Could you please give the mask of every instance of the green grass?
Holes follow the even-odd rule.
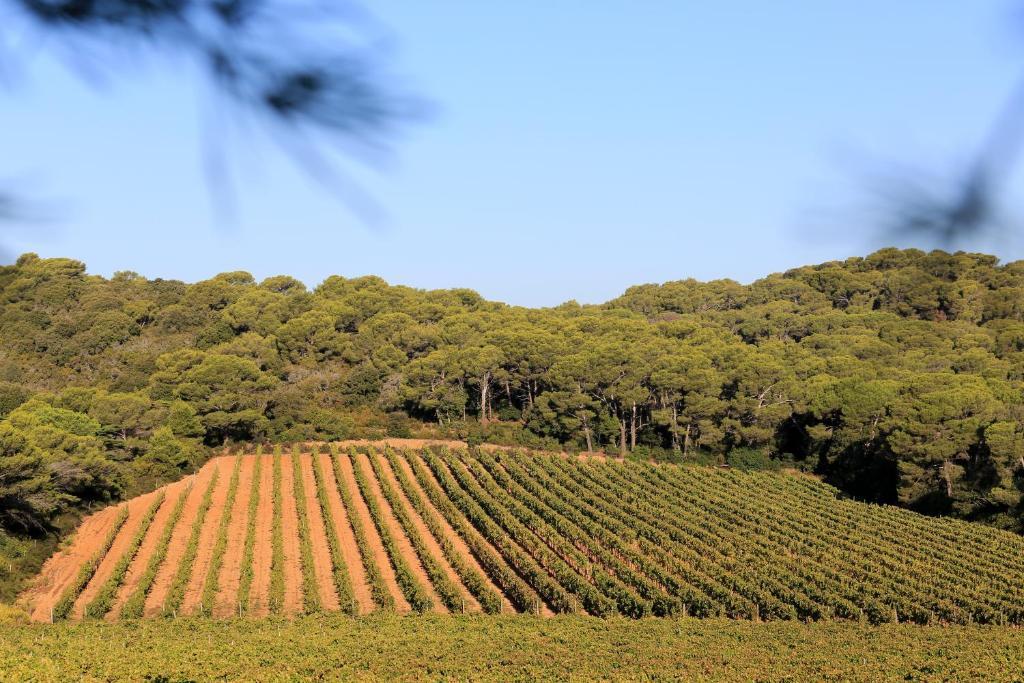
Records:
[[[0,680],[62,681],[141,680],[442,680],[602,680],[613,679],[747,681],[942,681],[1010,681],[1024,678],[1024,638],[1017,629],[988,626],[865,625],[837,622],[755,622],[721,619],[601,619],[572,615],[546,619],[524,616],[421,616],[414,618],[381,615],[357,618],[322,614],[295,619],[155,620],[117,624],[91,622],[6,627],[0,642]]]
[[[46,559],[59,549],[61,542],[81,521],[79,516],[70,514],[56,520],[56,530],[39,539],[16,536],[0,529],[0,604],[14,602],[29,580],[36,575]]]

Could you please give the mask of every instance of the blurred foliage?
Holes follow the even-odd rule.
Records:
[[[231,205],[229,168],[219,147],[235,132],[247,135],[259,130],[318,182],[337,194],[366,219],[373,207],[346,179],[328,149],[353,159],[386,149],[402,125],[424,114],[425,103],[405,93],[382,68],[389,35],[357,2],[341,0],[0,0],[0,67],[13,73],[42,46],[73,72],[93,84],[125,74],[154,57],[168,58],[176,71],[188,74],[190,65],[208,84],[213,101],[206,106],[206,167],[215,201],[221,206]],[[22,197],[0,186],[0,221],[32,218]],[[124,320],[111,319],[108,333],[123,333]]]

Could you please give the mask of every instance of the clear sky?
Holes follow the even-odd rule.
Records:
[[[864,254],[895,239],[875,231],[865,197],[866,178],[893,162],[942,172],[969,157],[1024,69],[1024,25],[1016,1],[866,0],[861,2],[645,0],[520,0],[516,2],[377,0],[371,8],[394,36],[392,70],[435,105],[432,119],[407,129],[388,157],[352,171],[387,214],[380,227],[368,226],[257,135],[235,137],[222,145],[237,170],[237,207],[230,221],[213,208],[203,168],[205,91],[186,69],[155,62],[131,67],[97,88],[48,57],[46,45],[33,47],[22,76],[0,102],[0,181],[48,201],[49,222],[0,225],[5,249],[79,258],[99,275],[130,268],[151,277],[198,280],[226,270],[248,270],[258,278],[286,272],[313,286],[330,274],[372,274],[417,287],[470,287],[491,298],[527,305],[604,301],[633,284],[693,277],[749,280],[794,266]],[[1024,257],[1024,239],[1005,236],[965,246],[997,253],[1006,261]]]

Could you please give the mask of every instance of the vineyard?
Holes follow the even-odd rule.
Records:
[[[523,615],[502,615],[485,618],[455,615],[407,618],[381,613],[354,620],[338,612],[290,618],[216,620],[197,618],[184,621],[157,619],[115,622],[89,620],[55,625],[6,625],[0,638],[0,681],[22,682],[197,681],[425,681],[615,681],[850,681],[1019,682],[1024,676],[1024,649],[1018,629],[984,626],[862,625],[850,622],[755,622],[726,619],[597,619],[571,615],[553,619]]]
[[[335,445],[216,457],[194,476],[86,518],[72,542],[50,559],[21,601],[36,622],[200,615],[216,617],[370,612],[584,614],[602,617],[690,616],[765,621],[846,621],[870,624],[1024,624],[1024,538],[994,529],[840,499],[835,490],[808,476],[588,459],[507,450]]]

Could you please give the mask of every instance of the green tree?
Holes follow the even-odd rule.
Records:
[[[178,399],[191,405],[205,431],[205,442],[218,445],[228,439],[239,440],[251,440],[264,434],[268,423],[267,413],[270,406],[271,393],[278,382],[274,377],[264,372],[251,360],[230,355],[190,350],[184,350],[161,356],[158,362],[158,371],[152,375],[150,393],[153,398],[161,400]]]
[[[30,443],[29,439],[9,424],[0,422],[0,523],[5,529],[32,532],[42,531],[62,506],[73,500],[71,496],[59,492],[54,485],[41,451]]]

